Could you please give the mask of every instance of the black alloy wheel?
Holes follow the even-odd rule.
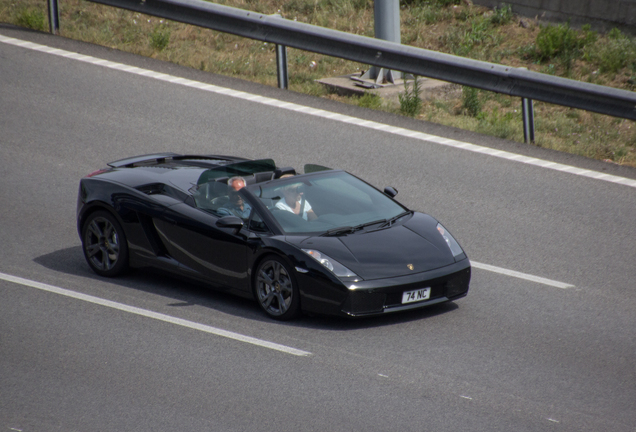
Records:
[[[300,308],[299,292],[293,276],[290,272],[287,265],[281,259],[274,257],[268,257],[259,264],[256,274],[256,285],[255,289],[258,302],[262,309],[271,317],[278,320],[288,320],[294,318],[298,315]]]
[[[124,272],[128,266],[128,246],[124,232],[120,224],[112,214],[106,211],[97,211],[89,216],[85,222],[82,229],[82,236],[83,250],[86,260],[93,271],[102,276],[111,277],[116,276]]]

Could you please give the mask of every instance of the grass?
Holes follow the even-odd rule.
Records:
[[[22,7],[17,11],[15,19],[15,23],[20,26],[40,31],[45,31],[48,21],[45,17],[44,12],[36,8],[28,7]]]
[[[401,36],[403,44],[531,70],[632,91],[636,90],[636,39],[615,29],[600,35],[588,27],[577,29],[567,24],[550,25],[514,15],[506,5],[490,10],[458,0],[401,0]],[[64,36],[167,61],[202,70],[241,78],[272,86],[277,86],[275,49],[273,45],[79,0],[60,0],[60,34]],[[314,80],[324,77],[343,75],[365,70],[369,66],[288,48],[290,90],[418,118],[523,142],[520,99],[467,88],[431,99],[421,100],[413,97],[412,84],[402,95],[401,102],[384,101],[372,92],[359,97],[344,97],[333,94]],[[536,145],[620,164],[636,166],[636,122],[535,102]],[[369,0],[288,0],[284,2],[269,0],[218,0],[217,3],[267,14],[280,13],[284,18],[373,37],[373,2]],[[47,0],[0,0],[0,21],[42,31],[48,31]]]
[[[382,98],[378,95],[374,93],[370,92],[365,92],[358,100],[358,106],[366,108],[374,109],[376,110],[381,109],[383,103]]]

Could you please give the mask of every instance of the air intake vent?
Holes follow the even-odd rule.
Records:
[[[165,185],[161,183],[154,183],[152,184],[148,184],[137,187],[136,189],[143,193],[148,194],[146,195],[160,194],[165,193]]]

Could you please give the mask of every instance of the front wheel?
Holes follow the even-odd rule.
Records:
[[[100,210],[88,216],[87,220],[83,223],[82,234],[83,251],[87,262],[93,271],[102,276],[111,277],[116,276],[124,272],[128,266],[128,247],[125,234],[121,226],[115,217],[109,212]]]
[[[299,291],[294,279],[287,266],[283,261],[276,257],[267,258],[259,264],[256,274],[256,296],[260,306],[270,317],[279,320],[288,320],[296,317],[300,310],[300,306]]]

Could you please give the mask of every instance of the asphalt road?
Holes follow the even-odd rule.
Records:
[[[193,431],[326,431],[633,431],[636,424],[636,188],[453,147],[354,124],[264,103],[262,99],[224,94],[115,69],[0,41],[0,273],[0,431]],[[381,188],[390,184],[398,189],[400,202],[437,217],[456,237],[474,262],[548,279],[547,284],[475,267],[469,295],[458,302],[409,313],[356,321],[308,316],[290,324],[271,321],[252,303],[149,271],[137,271],[117,279],[102,279],[91,273],[83,259],[74,219],[78,180],[117,158],[165,150],[183,153],[221,153],[253,158],[272,157],[282,166],[314,163],[346,169]],[[602,163],[235,80],[46,35],[0,25],[0,35],[304,106],[635,180],[636,170]],[[549,285],[550,280],[568,284],[568,289]]]

